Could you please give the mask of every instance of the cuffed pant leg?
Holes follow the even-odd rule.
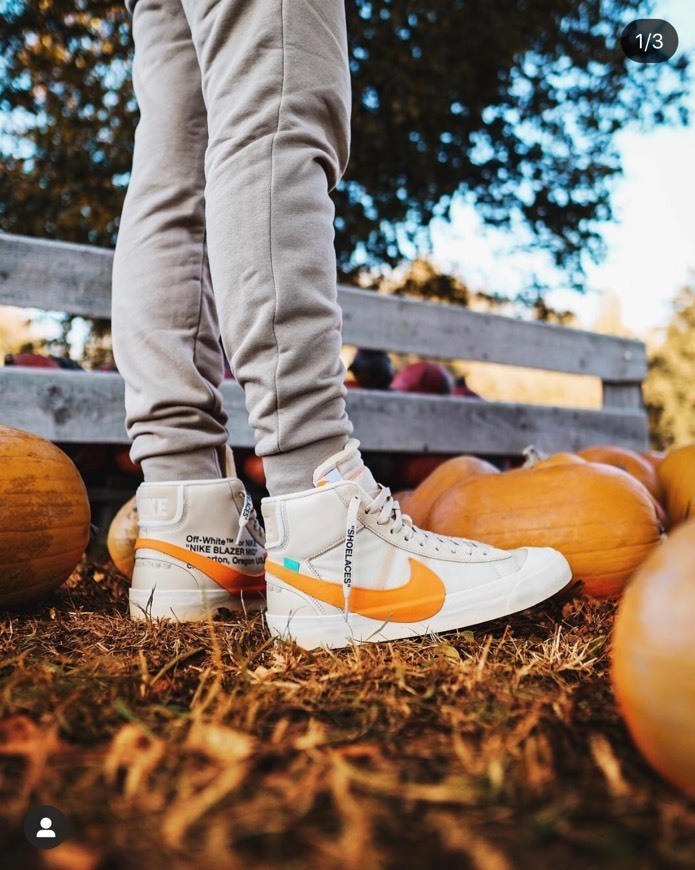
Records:
[[[204,160],[208,137],[206,112],[197,57],[180,0],[138,0],[133,9],[134,62],[133,81],[141,115],[136,132],[132,174],[124,205],[114,259],[112,324],[115,360],[126,382],[126,426],[133,443],[132,458],[142,463],[146,480],[221,477],[220,448],[226,443],[226,418],[218,389],[223,377],[223,360],[206,248]]]
[[[300,480],[309,486],[317,452],[321,461],[343,446],[352,430],[345,408],[344,367],[339,357],[342,319],[337,300],[333,220],[335,211],[329,195],[346,168],[349,152],[351,96],[343,0],[182,0],[198,57],[208,117],[209,142],[206,154],[206,204],[210,264],[223,338],[237,378],[242,384],[259,455],[274,458],[267,464],[270,492],[285,491],[290,478],[293,489]],[[298,472],[297,457],[304,458]]]

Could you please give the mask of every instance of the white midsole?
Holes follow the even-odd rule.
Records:
[[[348,620],[341,612],[323,615],[274,614],[267,611],[266,620],[272,636],[293,640],[301,647],[311,649],[316,647],[341,648],[353,643],[387,641],[414,637],[458,629],[506,616],[540,603],[565,587],[571,579],[571,571],[566,561],[552,559],[532,573],[519,572],[520,576],[503,578],[473,589],[448,594],[441,611],[427,621],[410,623],[382,622],[350,612]],[[267,574],[268,582],[284,586],[281,581]]]
[[[130,615],[132,619],[169,619],[183,622],[204,620],[211,614],[222,608],[234,611],[256,611],[265,607],[265,600],[259,596],[234,595],[223,589],[153,589],[131,588],[129,593]]]

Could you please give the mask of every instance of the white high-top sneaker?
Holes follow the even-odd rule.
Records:
[[[226,478],[217,480],[191,480],[183,482],[142,483],[137,492],[139,529],[130,597],[130,613],[133,618],[167,618],[182,621],[200,620],[220,608],[235,609],[257,609],[265,604],[264,561],[265,557],[264,534],[243,483],[237,478],[231,451],[227,449]]]
[[[273,636],[292,638],[305,649],[320,646],[339,648],[354,642],[395,640],[456,629],[507,615],[539,603],[565,587],[572,575],[565,557],[550,548],[525,548],[506,552],[474,541],[440,536],[416,528],[385,487],[378,485],[361,460],[358,441],[351,439],[344,449],[314,471],[314,489],[262,500],[266,534],[267,623]]]

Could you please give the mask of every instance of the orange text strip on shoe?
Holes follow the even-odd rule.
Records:
[[[265,574],[248,574],[216,560],[169,543],[147,538],[138,538],[135,544],[135,550],[142,549],[152,550],[172,557],[200,571],[230,593],[256,594],[265,592]]]

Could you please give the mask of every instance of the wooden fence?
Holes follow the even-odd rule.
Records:
[[[640,449],[647,446],[647,424],[640,387],[646,373],[645,347],[638,341],[476,312],[460,308],[393,297],[341,286],[338,297],[343,310],[345,344],[412,354],[444,360],[484,361],[599,377],[603,384],[603,408],[592,410],[360,390],[347,392],[349,414],[364,450],[410,452],[479,453],[492,456],[518,454],[531,442],[544,451],[573,450],[602,441]],[[58,442],[127,443],[123,406],[123,383],[119,374],[8,367],[0,369],[0,423],[21,428]],[[0,304],[109,319],[112,251],[88,246],[0,234]],[[242,390],[235,381],[226,381],[221,389],[229,416],[229,442],[236,447],[253,447],[253,435],[248,425]]]

